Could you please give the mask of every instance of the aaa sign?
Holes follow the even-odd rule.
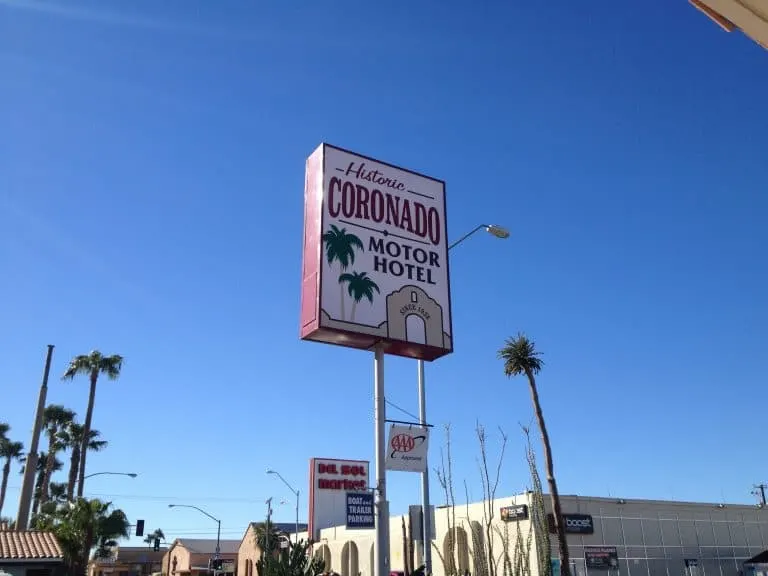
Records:
[[[386,469],[396,471],[425,472],[427,463],[428,439],[428,428],[413,428],[408,426],[392,425],[389,436],[386,455]]]
[[[301,325],[301,338],[363,349],[382,342],[387,353],[428,360],[433,360],[452,351],[452,337],[444,182],[322,143],[307,160],[305,187],[305,215]]]

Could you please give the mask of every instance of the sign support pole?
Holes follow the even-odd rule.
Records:
[[[386,443],[385,426],[384,366],[384,351],[382,342],[375,345],[374,372],[375,447],[376,477],[375,506],[376,510],[375,519],[374,576],[388,576],[389,568],[389,519],[388,504],[386,496],[385,443]]]
[[[425,567],[425,574],[432,574],[431,531],[430,499],[429,488],[429,471],[428,460],[425,464],[425,471],[421,473],[422,513],[422,524],[423,532],[422,536],[423,554],[423,560]],[[419,419],[422,426],[426,426],[426,410],[425,387],[424,364],[424,360],[418,360],[418,389]]]

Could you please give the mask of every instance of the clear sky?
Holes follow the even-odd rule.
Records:
[[[473,430],[476,421],[508,431],[510,442],[499,494],[510,494],[527,487],[520,424],[532,416],[526,381],[505,379],[495,353],[506,337],[524,329],[546,355],[539,388],[551,432],[561,493],[749,502],[751,484],[768,478],[764,460],[765,347],[768,336],[767,228],[768,52],[738,33],[727,34],[683,0],[636,2],[393,2],[251,2],[236,0],[0,1],[0,419],[12,423],[14,436],[28,443],[47,343],[56,345],[49,400],[86,412],[87,381],[59,381],[68,358],[95,348],[127,357],[120,381],[99,384],[94,424],[110,442],[110,449],[88,459],[89,471],[137,471],[138,479],[102,476],[88,481],[87,494],[106,498],[170,536],[215,535],[215,524],[190,510],[168,510],[167,503],[193,503],[222,518],[225,537],[240,538],[248,522],[264,519],[266,497],[292,497],[264,468],[274,467],[301,490],[304,522],[310,457],[373,458],[372,354],[298,340],[304,158],[323,140],[446,180],[451,238],[481,223],[497,222],[513,232],[506,242],[480,234],[451,253],[455,353],[427,366],[428,418],[436,427],[430,454],[436,462],[446,422],[454,428],[456,480],[467,479],[474,498],[480,495]],[[412,413],[417,410],[415,361],[386,359],[386,397]],[[417,475],[389,474],[392,513],[419,501]],[[14,470],[5,514],[15,514],[20,478]],[[277,520],[293,521],[291,504],[277,507]]]

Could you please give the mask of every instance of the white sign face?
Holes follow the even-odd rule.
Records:
[[[419,472],[425,472],[427,464],[428,438],[428,428],[422,428],[398,425],[393,424],[390,429],[389,440],[386,449],[386,469],[396,471]]]
[[[321,529],[345,524],[347,520],[347,492],[364,492],[370,490],[369,477],[369,465],[368,461],[325,459],[315,458],[310,461],[309,514],[309,534],[311,538],[317,538]]]
[[[444,182],[395,167],[328,145],[323,145],[321,228],[321,255],[319,311],[319,328],[332,333],[350,335],[348,340],[325,340],[362,348],[371,346],[357,336],[387,343],[386,352],[431,360],[453,351],[452,337]]]

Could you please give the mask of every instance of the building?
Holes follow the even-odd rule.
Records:
[[[161,571],[163,558],[168,548],[163,548],[156,552],[150,547],[127,547],[117,546],[110,557],[94,559],[88,565],[88,576],[147,576]]]
[[[208,563],[215,553],[217,540],[213,539],[175,539],[162,558],[162,575],[167,576],[208,576]],[[241,544],[241,540],[220,540],[220,556],[230,570],[224,570],[222,574],[234,574],[237,563],[238,550]]]
[[[64,557],[63,552],[55,536],[49,532],[9,530],[6,526],[0,526],[0,573],[4,572],[13,576],[56,576],[64,572]]]
[[[236,572],[237,576],[254,576],[257,574],[256,569],[256,564],[261,556],[262,551],[257,542],[257,528],[264,523],[261,522],[251,522],[248,526],[238,549],[237,562],[237,568]],[[275,531],[286,535],[296,531],[296,527],[295,523],[273,523]],[[307,524],[299,524],[299,530],[302,531],[307,531]],[[300,532],[300,539],[303,536],[306,540],[306,533]]]
[[[719,26],[728,32],[739,30],[759,44],[764,48],[768,49],[768,3],[764,0],[689,0],[689,2],[706,15]]]
[[[738,576],[758,573],[759,569],[745,571],[745,562],[756,557],[753,566],[760,566],[759,554],[768,549],[768,510],[757,506],[571,496],[561,496],[563,512],[568,524],[568,542],[573,574],[577,576],[707,576]],[[373,576],[373,530],[348,530],[344,525],[321,530],[315,553],[325,558],[327,570],[337,571],[343,576]],[[513,561],[519,552],[512,543],[505,548],[503,534],[512,534],[511,543],[519,528],[525,540],[530,530],[531,492],[513,497],[497,499],[493,502],[493,543],[496,553],[508,552]],[[484,542],[483,502],[455,506],[455,548],[453,556],[458,573],[478,573],[474,563],[473,542]],[[445,570],[440,556],[451,557],[448,519],[451,510],[444,507],[436,510],[433,549],[433,572],[436,576],[444,576]],[[390,570],[403,570],[402,515],[390,518]],[[539,542],[532,536],[532,576],[537,574],[535,547]],[[552,558],[558,558],[556,535],[550,534]],[[421,563],[421,553],[416,553],[416,567]],[[549,513],[549,500],[545,495],[545,504]],[[507,521],[501,519],[503,508]]]

